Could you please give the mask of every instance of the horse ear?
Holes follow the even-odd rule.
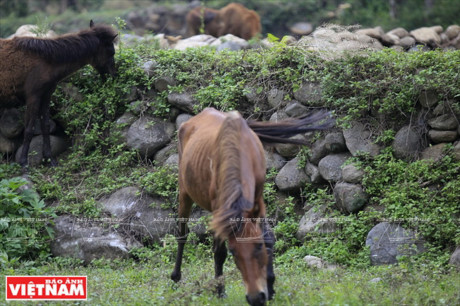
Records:
[[[93,20],[90,20],[90,28],[93,28],[94,27],[94,23]]]

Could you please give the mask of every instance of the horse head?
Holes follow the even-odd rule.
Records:
[[[269,298],[267,282],[267,272],[268,256],[264,240],[264,232],[262,228],[263,221],[256,217],[249,217],[247,218],[242,218],[236,222],[239,224],[233,228],[237,229],[228,237],[228,245],[237,267],[241,272],[246,290],[246,299],[250,305],[264,305]]]
[[[103,25],[94,25],[92,19],[90,23],[90,28],[98,39],[99,41],[99,47],[96,54],[93,57],[90,63],[100,74],[104,79],[106,74],[110,74],[114,78],[116,75],[115,61],[114,59],[115,51],[114,44],[116,41],[118,34],[111,27]]]

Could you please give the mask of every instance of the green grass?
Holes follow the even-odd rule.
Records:
[[[241,277],[230,256],[224,270],[227,298],[219,299],[214,295],[213,264],[212,255],[209,247],[200,245],[192,249],[189,244],[188,250],[189,256],[184,258],[181,282],[177,285],[168,278],[173,268],[173,247],[159,248],[147,258],[139,261],[129,260],[112,261],[98,260],[87,266],[82,266],[72,260],[57,258],[40,265],[27,266],[26,262],[15,268],[8,268],[4,271],[6,275],[88,275],[88,304],[97,305],[246,305]],[[301,259],[287,263],[275,265],[275,272],[277,277],[275,285],[276,296],[268,305],[456,305],[460,300],[460,272],[455,270],[434,271],[427,266],[408,266],[403,264],[395,266],[372,267],[366,270],[340,268],[335,271],[326,271],[309,268]],[[4,278],[0,278],[0,300],[4,302]],[[17,301],[9,305],[20,305]],[[380,281],[372,282],[377,277]],[[64,304],[62,301],[53,304]]]

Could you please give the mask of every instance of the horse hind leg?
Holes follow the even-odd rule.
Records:
[[[224,280],[220,277],[223,275],[223,266],[225,261],[227,257],[227,249],[224,242],[222,241],[218,238],[214,238],[214,242],[213,249],[214,253],[215,271],[215,278],[216,278],[218,282],[216,288],[218,297],[221,298],[225,297],[225,287],[223,281]]]
[[[19,160],[20,165],[25,169],[28,165],[28,156],[30,145],[33,135],[34,131],[34,127],[35,121],[40,110],[40,101],[41,103],[39,96],[34,95],[27,98],[27,106],[26,110],[24,123],[25,123],[23,146],[21,154]]]
[[[50,161],[51,166],[57,166],[57,161],[52,155],[50,139],[50,113],[49,107],[50,103],[51,95],[54,89],[46,93],[42,98],[42,102],[40,106],[40,116],[41,130],[43,138],[43,157],[45,161]]]
[[[171,275],[171,279],[177,283],[181,278],[181,268],[183,253],[189,230],[187,224],[187,219],[189,218],[193,202],[189,196],[184,193],[179,193],[179,200],[178,227],[179,231],[177,239],[178,247],[175,266],[173,271]]]

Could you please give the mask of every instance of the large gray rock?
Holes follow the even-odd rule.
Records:
[[[176,169],[177,171],[179,164],[179,154],[175,153],[177,154],[173,154],[168,157],[163,164],[163,166],[168,166],[172,170]]]
[[[278,111],[272,114],[269,120],[271,122],[276,122],[281,121],[285,119],[289,118],[289,114],[288,116],[282,109],[282,111]]]
[[[392,145],[394,152],[395,156],[400,159],[407,160],[415,160],[422,149],[422,140],[421,135],[410,126],[403,126],[396,134]]]
[[[356,184],[361,182],[365,174],[363,170],[358,168],[355,164],[347,164],[349,165],[345,165],[342,169],[342,180],[348,183],[352,183]]]
[[[337,266],[333,264],[331,264],[318,257],[310,255],[306,255],[303,259],[304,261],[309,267],[313,268],[322,269],[326,270],[333,271],[337,269]]]
[[[175,234],[176,228],[176,224],[173,218],[173,210],[169,208],[161,208],[165,205],[165,201],[159,198],[154,198],[141,192],[137,187],[127,187],[119,190],[99,201],[105,212],[107,212],[123,221],[123,228],[127,231],[134,234],[139,240],[151,242],[159,242],[167,234]]]
[[[20,145],[18,141],[7,138],[0,133],[0,153],[11,154],[13,154]]]
[[[115,217],[121,218],[126,214],[132,213],[134,207],[138,201],[142,200],[139,189],[135,187],[125,187],[115,192],[109,196],[102,198],[99,202],[103,208],[104,211]]]
[[[388,32],[387,34],[391,34],[395,35],[400,38],[406,37],[409,36],[409,32],[406,29],[399,27]]]
[[[277,144],[275,147],[276,151],[283,157],[288,159],[294,157],[299,153],[301,149],[301,145],[295,144]],[[307,138],[303,135],[299,134],[289,138],[303,141],[307,140],[305,139]]]
[[[160,242],[168,234],[177,237],[177,214],[166,204],[165,200],[142,193],[137,187],[127,187],[119,190],[99,201],[104,211],[116,217],[121,222],[121,226],[125,232],[132,234],[141,241],[149,243]],[[206,233],[206,225],[199,219],[203,216],[207,216],[208,213],[196,207],[190,216],[189,229],[200,237]]]
[[[426,91],[425,90],[421,92],[419,96],[419,100],[421,104],[424,108],[431,108],[437,104],[438,102],[438,96],[435,92],[431,91],[432,90]]]
[[[331,132],[333,133],[328,133],[325,137],[325,142],[324,144],[326,149],[331,153],[336,153],[343,152],[347,150],[345,139],[342,132]]]
[[[458,134],[457,130],[451,131],[440,131],[432,129],[428,132],[428,136],[432,142],[438,144],[436,143],[452,142],[456,140],[458,136]]]
[[[439,46],[441,42],[441,39],[435,28],[431,27],[430,28],[426,27],[421,27],[423,28],[416,29],[411,31],[410,34],[415,38],[417,42],[424,44],[426,44],[432,46]]]
[[[149,77],[153,77],[155,72],[155,69],[158,65],[158,63],[154,61],[148,61],[143,64],[142,63],[142,68],[147,76]]]
[[[286,93],[282,90],[276,88],[272,88],[267,94],[267,101],[270,106],[275,109],[280,107],[285,101],[284,102],[284,97]]]
[[[266,167],[267,171],[273,168],[277,170],[279,170],[286,164],[286,160],[280,155],[276,153],[271,150],[264,150],[264,153],[266,161]]]
[[[174,86],[178,83],[172,77],[168,76],[161,76],[154,81],[154,86],[156,90],[160,92],[168,90],[169,86]]]
[[[33,137],[29,147],[28,162],[29,166],[37,166],[41,164],[43,157],[43,135]],[[56,157],[63,152],[70,146],[67,140],[61,137],[50,135],[51,155],[54,157]],[[17,150],[15,158],[16,162],[19,162],[20,156],[21,155],[23,146],[21,145]]]
[[[301,104],[294,100],[294,101],[289,102],[285,109],[286,114],[287,114],[291,117],[297,118],[305,115],[308,114],[309,111],[307,107]]]
[[[304,104],[312,103],[320,101],[322,96],[322,90],[319,84],[315,83],[303,83],[298,90],[294,92],[294,96],[296,100]]]
[[[415,232],[411,230],[407,230],[397,224],[385,222],[383,222],[376,225],[368,234],[366,241],[366,246],[370,247],[370,256],[372,265],[392,264],[397,263],[399,256],[410,256],[425,251],[424,240]]]
[[[329,133],[322,139],[316,141],[313,145],[311,149],[310,160],[313,164],[318,164],[321,159],[327,155],[331,153],[337,153],[346,151],[346,146],[344,137],[342,132],[332,132],[334,133]]]
[[[183,113],[178,116],[177,115],[176,122],[176,129],[178,130],[182,124],[183,123],[187,121],[194,116],[191,116],[193,115]]]
[[[176,142],[172,142],[165,147],[161,149],[154,155],[154,159],[156,163],[156,165],[160,165],[164,164],[169,157],[170,156],[177,153],[178,152],[177,148],[177,144]]]
[[[327,205],[323,205],[319,207],[314,207],[309,210],[301,219],[299,223],[299,228],[296,234],[296,236],[300,241],[304,241],[306,236],[311,233],[320,234],[326,234],[335,232],[337,229],[335,222],[332,218],[327,218],[326,215]]]
[[[420,159],[425,160],[439,161],[445,156],[444,151],[445,148],[447,144],[445,143],[441,143],[436,145],[430,146],[426,148],[421,152]]]
[[[380,147],[372,141],[371,136],[372,133],[360,122],[353,122],[352,127],[343,131],[343,137],[344,135],[346,145],[351,154],[355,156],[360,152],[367,153],[373,156],[378,155],[380,151]]]
[[[138,150],[141,155],[147,157],[153,156],[157,151],[168,143],[169,143],[175,131],[175,126],[173,123],[167,122],[159,118],[149,116],[145,116],[140,118],[131,125],[126,135],[128,147]]]
[[[307,22],[298,22],[289,27],[289,29],[293,34],[302,36],[307,35],[309,35],[313,30],[313,26],[311,23]]]
[[[197,102],[194,98],[191,93],[174,93],[175,92],[168,94],[168,95],[167,99],[169,103],[186,112],[193,113],[194,109],[197,104]]]
[[[458,25],[450,25],[445,31],[446,34],[448,39],[451,40],[452,40],[459,36],[460,34],[460,26]]]
[[[107,227],[107,223],[113,226],[111,218],[95,220],[80,219],[64,215],[57,218],[54,225],[55,237],[51,244],[51,251],[54,256],[58,256],[75,258],[83,260],[87,265],[94,259],[104,258],[109,259],[128,258],[130,249],[134,247],[140,247],[141,245],[138,241],[122,237],[119,233]]]
[[[14,138],[21,135],[24,128],[23,119],[23,115],[15,108],[11,108],[9,109],[5,109],[1,115],[0,120],[0,134],[7,138]]]
[[[438,116],[440,116],[446,114],[455,114],[456,116],[460,116],[460,109],[457,109],[455,106],[455,102],[451,101],[440,101],[437,106],[433,109],[433,115]]]
[[[336,206],[344,213],[354,213],[358,211],[363,208],[366,204],[368,200],[369,196],[365,193],[361,185],[356,184],[352,184],[344,182],[340,182],[335,185],[334,190],[334,195],[336,202]]]
[[[444,114],[442,115],[428,120],[428,125],[432,128],[438,130],[455,130],[459,125],[457,118],[454,115],[450,114]]]
[[[328,181],[335,182],[342,180],[342,165],[352,156],[348,153],[340,153],[338,154],[331,154],[321,159],[318,165],[319,171],[322,177]]]
[[[250,45],[249,44],[245,39],[239,37],[232,34],[227,34],[223,36],[221,36],[210,44],[210,46],[217,47],[217,51],[218,50],[220,46],[226,44],[224,43],[230,42],[234,44],[239,46],[238,50],[246,48]]]
[[[115,125],[113,132],[119,132],[121,133],[121,137],[126,141],[128,132],[131,125],[132,124],[139,118],[130,112],[126,112],[120,117],[116,120]]]
[[[279,172],[275,179],[275,183],[281,191],[293,191],[298,190],[302,187],[308,182],[308,178],[304,170],[305,169],[299,169],[298,162],[298,158],[294,158],[287,163]]]
[[[361,29],[356,31],[355,33],[357,34],[366,35],[373,38],[380,40],[381,40],[381,38],[384,34],[384,33],[383,29],[379,26],[374,28]]]
[[[211,45],[212,43],[216,41],[216,38],[210,35],[200,34],[202,35],[197,35],[190,37],[186,39],[179,40],[174,46],[174,49],[180,50],[184,50],[188,48],[202,47]]]
[[[243,49],[243,46],[233,41],[227,41],[217,46],[216,50],[217,52],[226,51],[238,51]]]
[[[459,141],[454,144],[453,152],[454,158],[458,161],[460,161],[460,141]]]
[[[449,264],[457,266],[459,269],[460,267],[460,247],[459,245],[451,256],[449,262]]]
[[[416,42],[416,41],[413,37],[409,36],[407,36],[400,39],[399,43],[404,49],[408,49],[414,46]]]
[[[313,164],[309,162],[307,162],[305,169],[305,173],[306,173],[310,181],[314,184],[320,184],[325,182],[324,178],[322,177],[318,167]]]
[[[130,232],[140,239],[149,243],[160,242],[167,234],[176,235],[177,233],[177,226],[175,218],[176,216],[171,208],[162,208],[165,204],[164,200],[157,198],[146,197],[136,202],[132,210],[124,215],[124,219]]]

